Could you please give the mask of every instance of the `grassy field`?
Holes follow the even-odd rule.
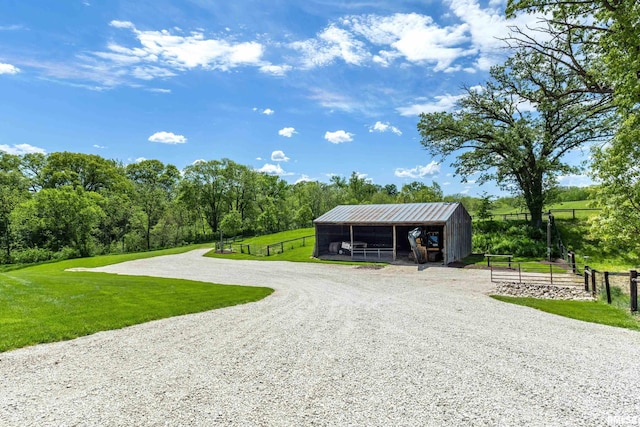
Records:
[[[583,200],[581,201],[571,201],[552,204],[545,206],[544,211],[552,210],[579,209],[590,209],[597,208],[597,206],[591,206],[594,202],[590,200]],[[507,206],[500,206],[490,212],[495,215],[519,213],[527,212],[525,208],[515,208]],[[597,210],[586,210],[580,211],[578,210],[575,212],[576,218],[587,218],[593,215],[597,214]],[[557,218],[572,218],[572,212],[554,212],[554,216]],[[500,220],[500,217],[495,218]]]
[[[194,249],[198,246],[190,246],[161,251],[95,257],[43,264],[11,271],[0,273],[0,352],[35,344],[65,340],[106,330],[116,329],[153,320],[214,309],[259,300],[269,295],[273,290],[269,288],[231,286],[183,280],[130,276],[85,272],[67,272],[63,270],[73,267],[96,267],[130,260],[179,253]]]
[[[522,298],[492,295],[492,297],[501,301],[529,307],[541,310],[550,313],[588,322],[601,324],[635,330],[640,330],[640,320],[626,311],[599,301],[576,301],[550,300],[530,298]]]
[[[298,240],[294,242],[284,243],[284,251],[278,246],[272,248],[270,256],[266,256],[266,250],[255,251],[255,248],[263,248],[267,245],[271,245],[288,240],[299,239],[306,236],[313,236],[315,232],[314,228],[302,228],[304,229],[293,230],[240,240],[238,240],[232,245],[234,252],[221,254],[213,250],[204,255],[208,257],[217,258],[245,260],[274,261],[307,262],[313,263],[334,264],[381,265],[381,263],[322,260],[312,257],[315,243],[315,236],[305,239],[304,246],[302,240]],[[240,248],[238,244],[251,245],[251,254],[246,253],[246,248],[244,249],[245,253],[239,253]]]

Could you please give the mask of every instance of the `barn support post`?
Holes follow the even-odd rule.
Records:
[[[350,233],[351,253],[351,259],[353,262],[353,252],[354,238],[353,229],[353,225],[350,225]]]
[[[393,260],[396,261],[397,249],[396,245],[397,243],[396,231],[396,227],[397,226],[393,225]]]

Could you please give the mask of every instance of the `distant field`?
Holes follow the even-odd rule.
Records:
[[[590,209],[597,208],[592,200],[584,200],[580,201],[574,201],[551,204],[545,207],[544,211],[552,210],[553,213],[556,218],[573,218],[573,211],[565,212],[553,212],[555,210],[561,210],[576,209],[575,214],[575,218],[586,218],[591,216],[597,214],[598,210],[579,210],[582,209]],[[527,212],[526,209],[507,207],[502,207],[492,210],[493,215],[498,215],[519,213],[523,214]],[[523,215],[521,219],[525,219]]]

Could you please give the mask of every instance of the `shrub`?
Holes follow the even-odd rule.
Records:
[[[39,248],[33,248],[25,249],[18,251],[14,251],[13,256],[13,262],[20,264],[25,264],[41,262],[46,261],[53,259],[55,253],[47,249]]]
[[[527,222],[521,221],[502,221],[486,222],[482,222],[474,223],[473,246],[473,252],[483,252],[501,254],[511,254],[516,256],[529,257],[544,257],[546,254],[546,235],[544,231],[530,226]]]

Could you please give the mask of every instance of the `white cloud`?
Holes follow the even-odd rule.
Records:
[[[160,132],[156,132],[147,139],[151,142],[154,142],[168,144],[182,144],[187,142],[187,138],[182,135],[177,135],[171,132],[166,132],[162,131]]]
[[[279,65],[267,64],[260,67],[259,69],[262,73],[269,74],[276,76],[283,76],[294,67],[285,64],[283,65]]]
[[[125,21],[113,20],[109,23],[110,26],[121,29],[135,29],[135,27],[133,23],[129,21]]]
[[[294,42],[289,45],[292,48],[301,52],[303,57],[302,60],[304,68],[313,68],[319,66],[324,66],[332,63],[337,59],[342,59],[345,63],[353,65],[361,65],[370,55],[367,51],[363,42],[356,39],[351,33],[344,29],[340,28],[334,24],[331,25],[318,34],[316,38],[303,41]]]
[[[260,161],[264,160],[260,157],[257,157],[256,160]]]
[[[318,102],[322,106],[326,108],[335,109],[350,112],[356,110],[361,107],[361,102],[351,99],[343,94],[330,92],[320,89],[313,89],[309,98]]]
[[[401,178],[422,178],[426,176],[432,176],[438,174],[440,171],[440,166],[438,162],[434,161],[428,164],[423,166],[419,166],[419,165],[414,168],[409,169],[403,168],[397,168],[394,172],[395,176]]]
[[[139,157],[135,159],[135,163],[139,163],[144,161],[147,160],[145,157]]]
[[[324,138],[328,141],[334,144],[339,144],[341,143],[353,141],[353,134],[342,130],[337,131],[333,132],[326,131]]]
[[[12,64],[4,63],[0,63],[0,75],[5,74],[16,74],[20,72],[21,70],[13,65]]]
[[[392,132],[398,136],[402,135],[402,132],[396,127],[389,124],[389,122],[383,123],[379,121],[377,121],[371,128],[370,126],[369,132],[382,132],[380,133],[388,132]]]
[[[166,94],[172,93],[170,89],[156,88],[148,88],[147,90],[150,92]]]
[[[516,26],[524,30],[528,28],[534,28],[539,26],[541,15],[535,14],[520,14],[514,19],[507,20],[504,14],[504,2],[492,0],[487,8],[482,8],[477,0],[448,0],[449,6],[452,11],[465,25],[469,34],[472,47],[477,53],[477,58],[475,62],[475,68],[486,71],[492,66],[502,61],[505,55],[504,49],[505,44],[502,40],[510,31],[510,27]],[[536,33],[535,38],[541,41],[546,36],[541,33]]]
[[[264,109],[261,113],[261,114],[268,115],[272,115],[276,112],[275,111],[269,108]]]
[[[3,151],[9,154],[18,155],[33,153],[37,153],[46,154],[46,150],[42,148],[30,145],[31,144],[16,144],[12,146],[0,144],[0,151]]]
[[[272,152],[271,156],[271,160],[273,161],[280,162],[287,162],[289,159],[282,150],[277,150]]]
[[[85,57],[84,67],[100,74],[112,73],[121,77],[130,76],[139,79],[148,80],[171,77],[180,72],[196,69],[229,71],[234,68],[248,66],[257,67],[260,71],[271,74],[282,75],[289,69],[287,65],[273,65],[262,59],[266,47],[257,41],[236,41],[232,35],[209,39],[202,30],[186,32],[177,27],[159,30],[139,30],[132,22],[115,20],[110,22],[110,26],[120,30],[130,30],[137,40],[136,45],[127,46],[112,42],[107,45],[106,51],[93,52],[91,57]],[[95,63],[97,59],[103,61]]]
[[[438,96],[434,97],[435,101],[420,103],[405,107],[400,107],[396,109],[402,116],[414,116],[423,113],[445,112],[449,112],[455,108],[456,102],[465,95],[448,95]]]
[[[278,133],[281,137],[282,136],[290,138],[293,136],[292,135],[297,133],[293,127],[286,127],[284,128],[279,130]]]
[[[94,144],[93,147],[96,148],[100,149],[104,149],[108,148],[106,146],[102,146],[97,144]]]
[[[201,163],[205,163],[206,161],[203,159],[197,159],[192,162],[192,165],[196,165]]]
[[[270,164],[266,163],[263,167],[255,170],[258,172],[267,173],[265,174],[282,176],[293,175],[293,173],[289,173],[282,169],[282,167],[278,164]]]

